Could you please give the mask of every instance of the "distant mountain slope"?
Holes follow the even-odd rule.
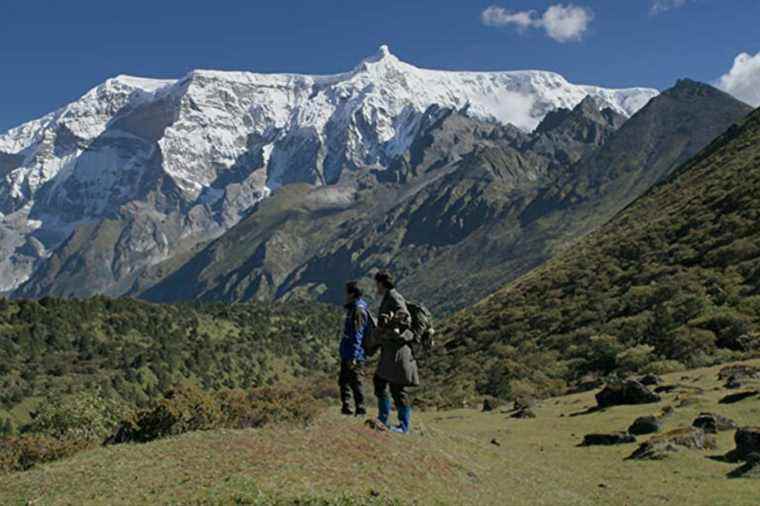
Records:
[[[343,184],[372,171],[382,172],[413,143],[425,111],[432,106],[467,111],[468,116],[501,125],[514,124],[527,131],[535,127],[547,113],[561,107],[573,107],[588,96],[628,118],[658,92],[643,88],[616,90],[571,84],[555,73],[538,71],[496,72],[451,72],[420,69],[399,60],[385,46],[348,72],[326,76],[197,70],[178,80],[157,80],[120,76],[110,79],[61,109],[0,135],[0,293],[15,290],[43,266],[48,272],[40,276],[45,280],[22,291],[26,294],[54,293],[80,296],[99,292],[114,295],[124,294],[141,271],[217,237],[245,217],[253,206],[273,190],[294,182],[321,185]],[[49,273],[58,267],[46,263],[65,241],[69,257],[80,243],[96,242],[101,246],[96,253],[81,252],[82,258],[97,257],[97,274],[76,277],[76,282],[49,288]]]
[[[403,291],[443,312],[458,309],[482,298],[510,280],[541,264],[559,249],[607,220],[648,188],[644,183],[658,180],[751,110],[748,106],[706,85],[684,81],[654,100],[627,121],[609,108],[602,109],[589,97],[572,109],[550,113],[532,134],[479,121],[454,111],[429,109],[412,146],[383,173],[387,184],[367,186],[352,199],[336,187],[310,190],[305,187],[280,192],[261,204],[257,211],[144,294],[148,299],[168,301],[191,297],[226,300],[302,295],[337,302],[342,282],[349,277],[366,278],[374,269],[389,268],[398,275]],[[570,198],[561,188],[575,184],[579,198]],[[318,200],[326,202],[321,209],[313,207]]]
[[[654,370],[711,363],[760,350],[760,135],[760,109],[739,125],[731,128],[698,155],[679,168],[676,173],[656,185],[607,224],[539,268],[449,320],[444,329],[445,350],[430,367],[445,391],[484,391],[508,384],[518,388],[543,392],[560,389],[588,373],[601,374],[646,368]]]
[[[431,107],[425,114],[414,143],[383,172],[381,185],[359,182],[359,192],[340,185],[326,187],[286,186],[258,205],[256,210],[231,231],[209,245],[168,278],[143,294],[150,299],[167,301],[189,297],[229,300],[300,295],[335,301],[340,299],[342,282],[349,276],[364,277],[373,269],[389,266],[403,279],[435,257],[470,238],[485,227],[512,214],[509,224],[516,223],[516,208],[569,164],[600,146],[625,119],[609,108],[602,114],[588,98],[563,120],[532,134],[472,118],[462,112]]]

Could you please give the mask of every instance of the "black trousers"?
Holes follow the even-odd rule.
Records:
[[[396,409],[409,406],[409,398],[407,388],[403,385],[391,383],[375,375],[373,380],[375,396],[380,400],[389,400],[388,391],[390,388],[390,393],[396,406]]]
[[[363,364],[359,363],[354,365],[349,361],[342,361],[340,370],[339,383],[341,402],[344,407],[348,407],[350,403],[351,397],[353,395],[354,402],[357,408],[364,408],[363,377]]]

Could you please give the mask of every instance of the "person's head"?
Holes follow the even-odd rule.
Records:
[[[382,296],[388,291],[394,289],[395,285],[392,276],[388,272],[382,271],[376,274],[374,278],[376,285],[377,293]]]
[[[348,281],[345,286],[346,296],[346,301],[349,303],[353,302],[361,298],[363,294],[362,290],[358,285],[356,281]]]

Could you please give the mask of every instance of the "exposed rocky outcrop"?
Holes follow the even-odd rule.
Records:
[[[624,444],[632,443],[636,442],[636,438],[632,435],[625,432],[612,432],[614,433],[600,434],[586,434],[580,446],[604,446]]]
[[[760,395],[760,391],[756,390],[740,392],[734,394],[730,394],[723,397],[719,402],[721,404],[731,404],[746,400],[750,398],[754,398]]]
[[[649,440],[641,444],[628,458],[638,460],[656,460],[664,458],[670,453],[679,451],[681,449],[703,450],[716,448],[716,441],[714,435],[706,433],[702,430],[697,428],[690,427],[673,430],[653,437]]]
[[[636,419],[628,429],[628,433],[635,435],[644,435],[659,432],[662,426],[662,422],[655,416],[643,416]]]
[[[745,459],[752,454],[760,454],[760,427],[744,427],[737,430],[734,437],[736,448],[734,452],[735,457],[739,459]]]
[[[619,405],[635,405],[660,402],[661,398],[648,389],[646,386],[635,380],[627,380],[620,383],[607,385],[599,392],[595,396],[599,408],[604,408]]]
[[[733,420],[721,415],[713,413],[700,413],[700,415],[693,421],[692,426],[703,430],[708,433],[715,433],[734,429],[738,426]]]

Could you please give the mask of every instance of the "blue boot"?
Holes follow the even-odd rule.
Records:
[[[411,407],[408,406],[398,407],[398,412],[399,426],[392,428],[392,432],[405,434],[409,432],[410,428],[411,416]]]
[[[389,422],[389,418],[391,410],[391,403],[390,399],[378,399],[378,420],[386,426],[388,426]]]

